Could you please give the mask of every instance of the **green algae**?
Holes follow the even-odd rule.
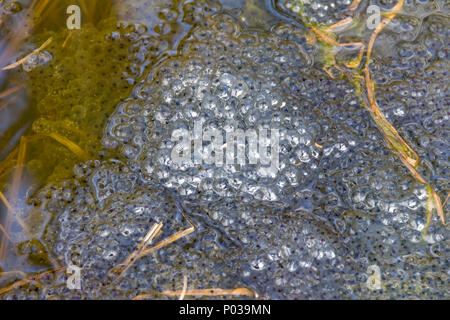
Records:
[[[90,156],[95,156],[100,147],[100,138],[105,120],[119,100],[126,96],[131,86],[119,71],[126,70],[129,63],[127,59],[127,46],[114,44],[105,37],[115,30],[115,21],[106,21],[104,27],[99,29],[91,25],[86,25],[80,30],[43,34],[42,39],[51,36],[55,39],[47,50],[52,54],[53,59],[47,67],[38,67],[30,72],[29,93],[38,112],[39,116],[32,125],[33,132],[37,134],[45,134],[58,133],[75,143]],[[46,169],[54,168],[46,182],[52,182],[68,177],[71,173],[73,165],[79,160],[76,156],[50,139],[44,139],[38,146],[45,149],[44,156],[40,159]],[[62,45],[70,33],[72,35],[63,49]]]

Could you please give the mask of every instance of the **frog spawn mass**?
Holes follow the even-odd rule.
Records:
[[[379,13],[384,12],[388,12],[394,8],[399,2],[398,0],[369,0],[365,1],[357,0],[279,0],[274,2],[281,10],[291,15],[297,16],[304,22],[311,25],[330,26],[346,19],[353,18],[358,21],[359,15],[367,13],[368,17],[363,19],[368,25],[372,23],[367,19],[371,14],[373,18]],[[400,23],[391,23],[387,28],[395,28],[399,38],[411,39],[411,34],[416,25],[420,25],[422,19],[430,14],[438,12],[447,14],[449,9],[449,3],[445,0],[404,0],[403,4],[399,15],[394,19]]]
[[[278,6],[283,10],[290,12],[296,15],[301,15],[305,22],[311,24],[319,24],[330,25],[338,22],[338,21],[349,17],[351,12],[349,8],[354,0],[331,0],[333,1],[325,0],[281,0],[277,2]]]
[[[302,48],[294,43],[280,43],[282,50],[275,50],[276,37],[268,38],[268,43],[250,44],[255,40],[249,35],[243,35],[238,39],[232,35],[238,32],[232,21],[225,20],[214,23],[215,32],[222,32],[217,40],[214,33],[206,27],[196,30],[192,40],[185,43],[183,58],[170,60],[163,64],[134,89],[134,98],[120,104],[115,113],[109,120],[104,141],[106,146],[120,145],[123,154],[130,159],[130,165],[140,169],[145,180],[163,183],[166,187],[175,188],[181,195],[189,195],[201,190],[206,195],[215,193],[224,196],[248,195],[264,200],[279,200],[286,187],[298,185],[300,177],[296,174],[295,165],[302,163],[311,171],[305,171],[305,180],[317,166],[319,150],[312,135],[318,124],[308,123],[306,115],[313,104],[305,100],[301,105],[290,96],[285,93],[283,87],[289,87],[290,78],[301,75],[288,70],[301,70],[311,63],[309,56],[291,52],[302,52]],[[221,166],[215,162],[208,165],[204,158],[200,165],[194,165],[192,161],[176,163],[171,152],[178,142],[171,138],[174,131],[184,129],[188,131],[193,129],[196,122],[201,123],[203,131],[218,129],[224,138],[231,132],[238,130],[259,132],[261,128],[280,131],[281,165],[249,164],[248,153],[243,165],[238,165],[236,159]],[[202,153],[205,158],[211,146],[204,143]],[[291,116],[295,111],[299,117]],[[250,141],[243,147],[248,149]],[[244,42],[249,46],[245,50]],[[274,156],[277,150],[271,150]],[[331,101],[332,96],[326,98]]]
[[[83,290],[74,292],[67,288],[64,275],[48,280],[44,290],[35,291],[32,286],[9,292],[6,298],[31,297],[131,298],[139,293],[181,289],[183,274],[188,276],[189,288],[224,288],[249,287],[263,297],[276,298],[396,298],[407,297],[444,298],[448,258],[446,253],[447,229],[434,222],[424,242],[421,238],[426,201],[423,185],[416,182],[382,143],[382,137],[359,102],[351,86],[343,80],[330,80],[313,62],[314,50],[305,44],[305,33],[290,26],[279,26],[272,34],[244,33],[227,17],[217,16],[208,28],[196,28],[182,49],[182,57],[165,61],[136,86],[131,97],[119,105],[105,128],[104,145],[108,148],[120,148],[128,162],[91,162],[75,167],[76,178],[60,187],[43,189],[40,196],[41,207],[56,216],[42,240],[53,245],[57,260],[83,267]],[[195,168],[185,168],[172,163],[168,156],[174,145],[171,136],[173,130],[192,127],[195,120],[202,117],[206,125],[224,128],[235,126],[245,129],[264,126],[281,130],[279,171],[273,176],[260,175],[258,165],[229,168],[203,164]],[[135,249],[153,223],[164,222],[162,238],[188,227],[187,218],[196,228],[194,233],[137,261],[117,283],[111,284],[107,271],[119,264]],[[370,266],[377,266],[382,273],[380,290],[367,285]],[[212,187],[203,188],[206,180]]]

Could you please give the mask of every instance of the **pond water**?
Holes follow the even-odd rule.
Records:
[[[2,299],[87,299],[176,298],[183,293],[192,298],[339,299],[448,299],[448,228],[445,223],[449,190],[449,7],[446,0],[369,1],[251,0],[179,0],[21,1],[0,2],[0,238],[0,294]],[[80,27],[68,28],[76,21],[79,8]]]

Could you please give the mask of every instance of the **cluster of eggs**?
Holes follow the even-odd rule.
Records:
[[[232,18],[219,14],[193,29],[177,57],[165,60],[153,68],[134,88],[130,97],[119,104],[107,123],[103,140],[105,148],[120,149],[124,161],[92,161],[75,166],[74,178],[57,187],[48,186],[38,194],[36,205],[54,216],[42,240],[54,249],[55,257],[66,265],[76,265],[82,268],[82,291],[67,289],[67,276],[60,274],[44,281],[44,289],[38,290],[31,285],[5,294],[5,298],[131,298],[140,293],[182,289],[183,276],[187,275],[189,288],[226,288],[247,287],[266,298],[443,298],[446,294],[448,259],[446,249],[448,230],[434,219],[426,238],[422,238],[427,195],[424,186],[416,181],[382,142],[383,138],[356,96],[352,85],[343,80],[331,80],[314,59],[316,49],[307,44],[305,31],[289,25],[277,26],[271,33],[243,31]],[[204,125],[222,132],[236,128],[246,130],[258,128],[275,129],[280,132],[279,166],[275,172],[261,165],[218,165],[212,164],[181,165],[173,161],[172,152],[177,143],[171,139],[174,131],[184,129],[189,132],[200,118]],[[194,225],[194,232],[134,262],[125,275],[114,282],[108,272],[135,250],[154,223],[163,223],[163,232],[155,241],[165,239]]]

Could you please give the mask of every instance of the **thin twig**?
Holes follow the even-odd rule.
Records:
[[[241,296],[256,297],[256,293],[251,290],[247,288],[226,289],[214,288],[208,289],[200,289],[186,290],[185,296]],[[171,296],[175,297],[176,296],[180,296],[182,294],[182,290],[175,290],[173,291],[165,291],[158,293],[141,294],[133,298],[132,300],[141,300],[155,296],[160,295]]]
[[[4,288],[0,289],[0,295],[1,295],[14,289],[18,288],[31,282],[34,282],[44,277],[49,274],[58,272],[66,268],[67,267],[60,267],[60,268],[53,270],[42,272],[44,273],[37,274],[27,279],[21,280],[14,283]]]
[[[62,45],[62,48],[66,48],[65,47],[70,39],[71,39],[72,35],[72,31],[70,31],[68,35]]]
[[[350,68],[355,68],[359,66],[363,57],[365,48],[365,45],[361,42],[341,43],[337,42],[329,33],[331,32],[325,32],[316,28],[312,27],[310,27],[313,32],[324,42],[335,47],[340,47],[342,48],[355,46],[360,47],[357,60],[353,62],[349,62],[345,63],[346,66]]]
[[[443,206],[444,208],[450,196],[450,192],[449,192],[446,198],[443,203]]]
[[[153,225],[149,232],[143,241],[135,252],[134,252],[122,263],[110,270],[109,274],[116,273],[120,272],[119,276],[114,280],[116,281],[123,275],[134,262],[143,257],[171,243],[176,241],[181,238],[186,236],[195,231],[195,228],[187,218],[185,217],[191,227],[187,229],[178,232],[159,242],[155,245],[151,247],[147,248],[152,239],[159,234],[163,223],[157,225]]]
[[[353,10],[357,9],[357,8],[362,0],[354,0],[350,6],[349,7],[350,10]]]
[[[7,90],[1,93],[0,94],[0,99],[2,99],[22,89],[25,86],[22,84],[20,84]]]
[[[325,29],[326,31],[337,32],[341,31],[345,29],[350,25],[353,23],[353,18],[349,17],[344,19],[343,19],[334,24],[330,26]]]
[[[186,236],[190,234],[195,231],[195,227],[191,226],[190,228],[180,231],[163,240],[159,242],[154,246],[153,246],[142,251],[142,253],[137,256],[137,260],[138,259],[151,253],[173,242],[177,241],[177,240]]]
[[[4,226],[0,224],[0,229],[2,232],[11,243],[12,241],[12,240],[5,228],[3,227]]]
[[[435,208],[439,217],[441,218],[441,222],[445,225],[445,217],[441,200],[437,193],[432,189],[432,196],[434,203]]]
[[[31,53],[16,62],[2,68],[4,71],[12,69],[17,67],[24,63],[27,59],[34,55],[38,53],[42,50],[52,42],[52,37],[51,37],[43,43],[38,49],[36,49]]]
[[[184,275],[183,284],[183,288],[181,294],[179,298],[179,300],[184,300],[187,290],[187,277],[188,276]]]
[[[115,280],[116,281],[123,276],[126,272],[134,263],[142,252],[151,242],[154,238],[160,234],[160,231],[163,225],[162,223],[154,223],[144,238],[142,242],[138,245],[137,249],[130,254],[127,259],[117,266],[110,270],[110,274],[115,273],[120,273]]]
[[[79,158],[83,160],[87,160],[88,156],[83,149],[82,149],[76,144],[67,138],[56,133],[50,133],[48,136],[65,146],[71,151],[79,157]]]
[[[443,224],[445,225],[445,215],[444,215],[442,203],[438,195],[418,172],[415,167],[416,167],[419,161],[419,157],[415,151],[406,143],[393,126],[389,123],[380,110],[375,100],[375,86],[370,74],[370,58],[377,35],[392,21],[403,6],[404,0],[399,0],[397,4],[393,7],[391,11],[384,15],[386,17],[377,27],[372,34],[369,42],[365,67],[365,79],[371,112],[372,117],[378,125],[386,139],[394,149],[402,162],[409,170],[414,177],[420,182],[426,185],[430,190],[429,194],[433,200],[434,206]],[[431,220],[430,215],[431,210],[427,210],[427,226]]]

